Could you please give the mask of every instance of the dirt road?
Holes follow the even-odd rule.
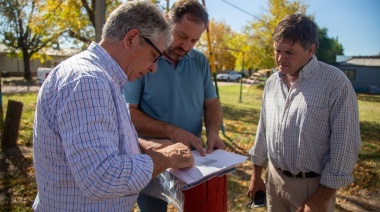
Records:
[[[5,94],[25,93],[30,92],[38,92],[40,87],[41,86],[35,85],[31,86],[17,85],[2,85],[1,88],[2,93]]]

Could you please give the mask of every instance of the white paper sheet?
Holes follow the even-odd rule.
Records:
[[[195,186],[216,176],[221,176],[225,174],[235,170],[235,166],[245,161],[249,157],[242,155],[233,153],[222,150],[216,150],[206,156],[202,157],[197,150],[193,150],[192,153],[194,157],[195,161],[195,167],[185,171],[180,170],[176,169],[169,169],[170,173],[174,175],[178,178],[185,183],[182,187],[184,189],[188,189]]]

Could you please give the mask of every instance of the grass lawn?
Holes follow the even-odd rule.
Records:
[[[262,90],[258,89],[254,86],[250,87],[243,86],[242,92],[240,92],[240,85],[230,85],[226,86],[219,86],[220,99],[222,103],[224,114],[224,132],[221,132],[221,137],[227,142],[229,150],[242,154],[246,154],[253,144],[260,112]],[[364,190],[367,192],[376,192],[380,191],[380,146],[380,95],[376,95],[358,94],[360,118],[361,134],[363,144],[360,152],[358,164],[354,170],[355,182],[349,186],[340,190],[340,192],[355,195]],[[32,156],[31,154],[15,158],[9,152],[1,153],[0,162],[0,211],[31,211],[31,206],[34,200],[36,193],[36,187],[32,163]],[[23,112],[20,126],[18,143],[19,147],[32,147],[32,129],[37,93],[28,93],[24,94],[3,95],[3,99],[4,117],[5,117],[8,99],[23,102]],[[229,175],[229,196],[228,198],[230,211],[248,211],[245,206],[248,200],[245,194],[250,176],[251,172],[251,163],[248,161],[238,166],[237,171]]]

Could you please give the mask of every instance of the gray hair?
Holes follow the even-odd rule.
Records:
[[[177,0],[173,5],[169,11],[168,15],[170,20],[171,24],[175,24],[179,22],[182,18],[186,14],[190,15],[188,16],[189,20],[199,23],[204,23],[206,27],[207,26],[209,21],[208,16],[209,16],[207,12],[203,6],[197,1],[199,0]]]
[[[318,26],[313,20],[302,14],[294,14],[286,17],[278,24],[274,31],[272,35],[274,42],[280,42],[289,41],[293,44],[298,41],[299,41],[301,45],[304,49],[308,49],[311,45],[315,44],[317,49],[319,44],[318,37]]]
[[[135,0],[133,1],[128,1],[124,3],[119,6],[111,13],[106,22],[103,28],[102,33],[102,39],[109,39],[115,41],[122,40],[125,36],[131,29],[135,29],[139,30],[141,36],[154,40],[156,40],[158,36],[163,35],[165,38],[166,42],[165,46],[168,46],[171,42],[172,39],[169,25],[164,18],[162,13],[160,9],[149,1],[145,0]]]

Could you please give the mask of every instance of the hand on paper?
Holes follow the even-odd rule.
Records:
[[[226,147],[226,146],[224,142],[219,136],[217,133],[211,133],[207,135],[207,154],[212,153],[212,151],[218,149],[223,149],[223,151]]]
[[[185,130],[178,128],[177,128],[171,133],[170,140],[175,143],[176,143],[180,142],[184,144],[189,147],[190,150],[192,146],[194,148],[203,156],[207,155],[206,154],[203,149],[203,143],[201,139],[189,132]]]
[[[151,143],[154,141],[146,141],[142,139],[138,139],[140,140],[140,146],[144,147],[145,153],[149,155],[153,162],[154,167],[153,168],[152,178],[156,177],[160,173],[169,168],[186,169],[190,168],[194,166],[194,158],[187,146],[181,143],[170,144],[168,143],[163,144]]]
[[[188,147],[181,143],[175,143],[159,150],[157,151],[163,151],[168,158],[170,159],[171,163],[171,168],[186,169],[190,168],[194,166],[194,158],[190,151]]]

